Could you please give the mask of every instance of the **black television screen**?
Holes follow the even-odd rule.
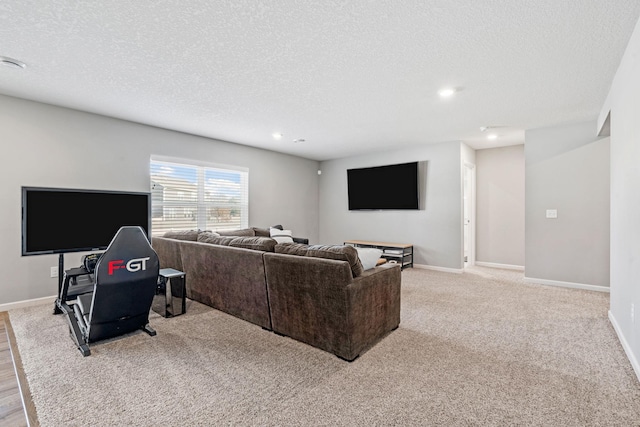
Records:
[[[407,163],[347,170],[348,192],[348,200],[349,210],[419,210],[419,171],[418,162]]]
[[[114,236],[121,226],[141,226],[149,237],[150,211],[150,193],[102,191],[67,189],[22,187],[22,255],[75,252],[106,249]]]

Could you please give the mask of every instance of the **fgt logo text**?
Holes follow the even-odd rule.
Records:
[[[114,271],[120,269],[125,269],[131,272],[143,271],[146,270],[146,263],[151,257],[147,257],[145,258],[138,258],[129,260],[126,265],[124,260],[115,260],[109,261],[108,266],[108,274],[113,275]]]

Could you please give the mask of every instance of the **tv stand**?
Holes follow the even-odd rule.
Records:
[[[58,300],[62,289],[63,283],[63,277],[62,273],[64,270],[64,254],[60,252],[59,256],[58,265],[58,294],[57,292],[58,298],[55,303],[53,314],[61,314],[62,312],[59,306],[58,305]]]
[[[59,260],[58,281],[58,296],[55,303],[53,314],[58,314],[67,313],[68,309],[67,301],[74,300],[79,295],[93,291],[94,282],[92,274],[82,267],[64,270],[64,263],[63,254],[60,254]]]
[[[346,245],[351,245],[357,247],[363,247],[376,248],[382,250],[382,255],[380,256],[392,262],[396,262],[400,264],[402,270],[409,267],[413,268],[413,245],[411,244],[392,243],[356,240],[348,240],[343,243]]]

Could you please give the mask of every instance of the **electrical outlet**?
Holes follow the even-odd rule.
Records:
[[[55,278],[58,277],[58,267],[51,267],[50,270],[50,276],[51,278]]]

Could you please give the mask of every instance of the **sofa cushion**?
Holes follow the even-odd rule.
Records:
[[[274,247],[274,252],[284,254],[294,255],[301,256],[306,256],[309,246],[308,244],[292,243],[279,243]]]
[[[259,250],[269,252],[274,252],[274,248],[277,242],[269,237],[254,236],[252,237],[236,237],[232,239],[228,246],[243,248],[248,249]]]
[[[352,246],[346,245],[313,245],[308,247],[306,256],[316,257],[337,260],[348,261],[351,268],[353,277],[357,277],[361,275],[364,270],[356,249]]]
[[[220,245],[227,246],[236,238],[232,236],[220,236],[219,234],[211,232],[202,232],[198,234],[198,242]]]
[[[244,236],[255,236],[255,231],[251,228],[247,228],[245,229],[223,230],[218,230],[216,231],[219,235],[224,236],[237,236],[235,237]]]
[[[218,233],[213,231],[208,230],[206,231],[199,231],[198,235],[198,239],[202,238],[200,237],[202,236],[207,238],[216,237],[220,237],[220,233],[219,235]]]
[[[198,230],[179,230],[175,231],[167,231],[162,237],[180,240],[197,241],[199,232]]]

